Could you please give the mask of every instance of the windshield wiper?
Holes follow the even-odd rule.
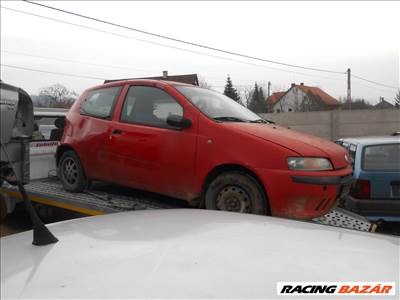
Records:
[[[226,116],[222,116],[220,117],[214,117],[213,119],[218,121],[222,121],[237,122],[248,122],[246,121],[236,117]]]
[[[275,122],[269,120],[261,119],[256,119],[258,120],[253,120],[249,122],[252,123],[262,123],[266,124],[268,123],[275,124]]]

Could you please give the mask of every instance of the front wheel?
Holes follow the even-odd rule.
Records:
[[[265,194],[261,186],[255,178],[243,172],[237,171],[233,171],[229,172],[223,173],[216,177],[207,188],[205,194],[205,204],[207,209],[219,210],[235,212],[256,214],[265,215],[267,211],[267,202]]]
[[[62,183],[65,190],[71,192],[82,192],[88,185],[88,180],[86,176],[81,162],[77,154],[73,151],[70,150],[63,153],[60,159],[58,170],[58,176]]]

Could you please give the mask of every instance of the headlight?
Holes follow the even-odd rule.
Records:
[[[287,160],[288,166],[290,170],[316,171],[332,170],[333,168],[331,163],[328,159],[324,158],[302,157],[289,157]]]

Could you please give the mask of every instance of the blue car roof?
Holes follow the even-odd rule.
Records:
[[[368,145],[387,144],[400,143],[400,136],[366,136],[368,137],[363,137],[345,138],[339,139],[340,141],[345,142],[352,144],[359,145]]]

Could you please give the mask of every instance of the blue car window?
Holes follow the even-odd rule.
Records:
[[[362,167],[364,170],[375,171],[400,171],[400,144],[386,144],[384,145],[374,145],[365,147],[362,158]]]

